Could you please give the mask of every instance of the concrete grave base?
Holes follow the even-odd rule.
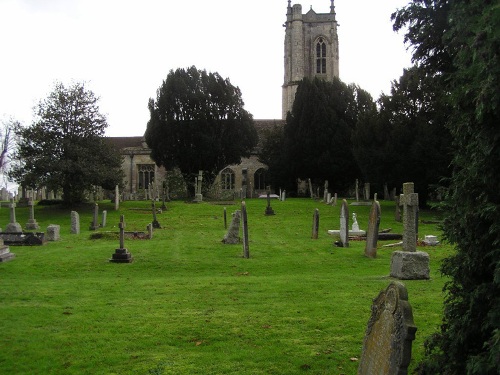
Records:
[[[112,254],[112,259],[108,260],[111,262],[120,263],[131,263],[133,260],[132,254],[127,251],[129,250],[125,249],[116,249],[114,254]]]
[[[19,223],[16,222],[7,224],[5,231],[5,232],[12,233],[22,233],[23,231],[22,227]]]
[[[390,276],[402,280],[417,280],[428,279],[430,278],[429,257],[428,253],[418,251],[414,252],[402,251],[396,251],[392,253]]]
[[[10,251],[9,247],[4,245],[0,245],[0,262],[6,262],[15,258],[15,254],[10,252]]]

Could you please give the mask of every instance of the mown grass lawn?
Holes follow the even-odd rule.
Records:
[[[225,245],[221,243],[224,233],[223,206],[207,202],[196,204],[169,202],[167,211],[157,215],[162,228],[155,231],[153,240],[126,240],[125,247],[134,255],[134,263],[117,264],[108,262],[119,242],[111,236],[91,240],[90,224],[92,215],[90,206],[80,207],[81,234],[70,234],[70,209],[37,206],[35,216],[43,231],[50,224],[61,225],[61,240],[38,247],[10,247],[16,258],[0,265],[0,373],[15,374],[355,374],[361,350],[372,299],[389,284],[390,258],[393,248],[379,248],[376,260],[364,257],[364,241],[351,241],[349,248],[336,248],[326,230],[339,228],[339,207],[328,206],[310,199],[289,199],[285,202],[271,201],[276,216],[264,216],[267,200],[249,199],[247,203],[250,244],[250,259],[242,258],[242,245]],[[444,281],[438,270],[441,260],[453,251],[450,246],[425,247],[431,258],[431,279],[427,281],[405,281],[418,330],[413,349],[413,363],[422,356],[424,339],[440,324]],[[123,202],[117,212],[111,203],[100,202],[100,210],[108,210],[107,227],[97,231],[118,231],[119,214],[125,215],[126,230],[143,231],[152,219],[150,202]],[[382,202],[382,218],[380,226],[401,234],[402,224],[394,221],[394,202]],[[369,207],[350,207],[350,212],[356,212],[361,229],[367,229]],[[316,240],[311,239],[312,217],[315,207],[320,209],[320,237]],[[440,234],[436,224],[421,224],[419,235]],[[16,208],[17,220],[23,227],[28,219],[28,208]],[[437,212],[421,211],[419,219],[433,222],[439,219]],[[10,217],[5,203],[0,210],[0,226],[5,227]],[[228,215],[241,206],[237,203],[226,205]]]

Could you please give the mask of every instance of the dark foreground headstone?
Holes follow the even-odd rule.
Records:
[[[412,342],[415,338],[416,327],[413,321],[412,308],[408,301],[408,296],[406,288],[401,282],[395,281],[390,284],[385,291],[381,291],[377,298],[373,302],[370,317],[364,339],[362,352],[357,375],[406,375],[411,356]]]

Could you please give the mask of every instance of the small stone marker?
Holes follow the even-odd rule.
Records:
[[[240,238],[239,234],[240,226],[241,212],[240,210],[236,210],[232,215],[232,219],[228,230],[222,241],[225,244],[236,244],[240,242]]]
[[[312,234],[312,239],[318,239],[319,225],[320,216],[319,215],[319,209],[315,209],[315,211],[313,215]]]
[[[349,210],[347,200],[343,199],[341,208],[340,213],[340,241],[342,245],[342,247],[349,247]]]
[[[70,233],[73,234],[80,234],[80,223],[79,216],[78,212],[75,211],[71,211],[71,228]]]
[[[152,200],[152,210],[153,220],[152,222],[153,228],[160,229],[161,227],[161,226],[157,220],[156,211],[155,202],[156,201]]]
[[[124,230],[125,226],[124,217],[123,215],[120,216],[119,231],[119,238],[120,244],[118,249],[115,249],[115,253],[111,255],[113,256],[112,257],[109,261],[111,262],[120,263],[130,263],[134,260],[132,256],[124,246]]]
[[[5,229],[6,234],[7,233],[22,233],[22,228],[20,224],[16,221],[16,214],[15,210],[16,204],[13,197],[12,199],[11,197],[9,206],[10,212],[10,221],[7,225]]]
[[[0,262],[6,262],[11,260],[15,258],[15,254],[10,252],[10,250],[9,246],[5,245],[3,240],[4,239],[0,238]]]
[[[248,229],[247,214],[246,207],[246,203],[243,201],[241,205],[242,220],[243,226],[243,257],[247,259],[250,257],[249,250],[249,244]]]
[[[403,207],[403,251],[394,251],[391,258],[391,267],[390,276],[403,280],[412,280],[429,279],[430,275],[429,262],[429,255],[424,252],[416,251],[416,244],[417,240],[416,235],[418,207],[418,194],[414,192],[414,183],[403,183],[403,193],[400,197],[400,203]]]
[[[48,241],[59,241],[60,239],[60,225],[51,224],[47,227],[46,232],[46,234],[45,239]]]
[[[98,219],[99,208],[97,202],[94,206],[93,220],[90,226],[89,230],[96,230],[99,228]]]
[[[408,301],[408,296],[406,288],[402,283],[396,281],[391,283],[385,291],[381,291],[377,298],[373,302],[370,317],[364,339],[362,352],[358,368],[357,375],[370,375],[374,374],[387,375],[405,375],[411,358],[411,349],[417,328],[414,324],[411,306]]]
[[[203,200],[202,189],[203,171],[199,169],[199,173],[198,177],[195,177],[195,197],[194,201],[197,202],[202,202]]]
[[[34,201],[30,198],[28,202],[29,210],[29,217],[28,221],[25,226],[27,230],[36,230],[40,228],[40,227],[36,220],[34,216]]]
[[[119,187],[117,184],[115,187],[115,211],[119,210],[120,195],[119,194]]]
[[[365,248],[365,256],[372,258],[376,258],[378,237],[381,211],[380,205],[378,201],[373,201],[371,209],[369,219],[369,223],[367,232],[367,236]]]
[[[107,221],[107,211],[105,210],[103,210],[102,215],[102,219],[101,226],[102,228],[106,227]]]
[[[276,214],[275,213],[272,208],[270,202],[270,187],[268,187],[267,192],[267,206],[265,211],[265,215],[267,216],[271,216]]]
[[[153,227],[152,223],[151,223],[147,225],[148,238],[151,239],[153,238]]]

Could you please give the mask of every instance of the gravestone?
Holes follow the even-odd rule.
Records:
[[[152,222],[153,228],[160,229],[161,227],[161,226],[157,220],[156,211],[155,202],[156,201],[152,200],[152,210],[153,220]]]
[[[411,305],[408,301],[408,294],[406,288],[402,283],[395,281],[388,286],[385,291],[381,291],[377,298],[373,301],[370,317],[364,339],[362,352],[358,368],[357,375],[406,375],[411,358],[412,343],[414,339],[417,328],[414,324]]]
[[[59,241],[60,239],[60,225],[51,224],[47,227],[46,232],[46,234],[45,239],[48,241]]]
[[[314,195],[312,183],[310,178],[308,178],[308,185],[311,199],[312,198],[314,198]]]
[[[328,180],[326,180],[324,185],[324,189],[323,200],[324,202],[328,202],[327,198],[328,192]]]
[[[315,209],[315,211],[313,215],[312,234],[312,239],[318,239],[319,225],[319,221],[320,217],[319,214],[319,209]]]
[[[105,210],[103,210],[102,215],[102,219],[101,226],[102,228],[106,227],[107,221],[107,211]]]
[[[246,207],[246,203],[243,201],[241,205],[242,222],[243,236],[243,257],[247,259],[250,257],[249,248],[248,226],[247,215]]]
[[[20,224],[16,221],[16,214],[15,210],[16,204],[13,198],[12,199],[11,197],[9,206],[10,212],[10,221],[7,225],[5,229],[6,234],[7,233],[22,233],[22,228]]]
[[[148,238],[151,239],[153,238],[153,227],[152,223],[149,223],[147,226]]]
[[[95,203],[94,208],[93,216],[93,220],[90,226],[89,230],[96,230],[99,228],[98,217],[99,208],[97,203]]]
[[[396,202],[395,211],[395,221],[400,222],[402,221],[401,216],[401,208],[399,202],[400,204],[400,198],[399,196],[395,196],[395,204]]]
[[[29,217],[28,221],[25,226],[26,229],[29,230],[36,230],[40,228],[40,227],[36,220],[34,216],[34,201],[30,198],[28,202],[29,212]]]
[[[268,187],[267,192],[267,206],[265,211],[265,215],[268,216],[275,215],[275,213],[272,208],[270,202],[270,187]]]
[[[283,190],[282,197],[281,196],[281,201],[285,201],[286,199],[286,190]]]
[[[378,237],[381,211],[380,205],[378,201],[374,201],[370,210],[369,223],[367,232],[367,236],[365,248],[365,256],[372,258],[376,258]]]
[[[384,200],[391,200],[389,192],[387,183],[385,183],[384,186]]]
[[[134,260],[131,254],[124,246],[124,239],[125,237],[124,232],[125,224],[123,215],[121,215],[119,225],[119,242],[120,240],[119,248],[115,249],[115,253],[111,255],[113,257],[108,261],[116,263],[130,263]]]
[[[15,258],[15,254],[10,252],[10,250],[9,246],[5,245],[3,240],[4,239],[0,238],[0,262],[6,262],[11,260]]]
[[[327,195],[326,203],[329,204],[333,203],[332,202],[332,197],[331,193],[328,192]]]
[[[115,194],[114,199],[115,207],[115,211],[119,210],[120,195],[119,191],[119,187],[117,184],[115,187]]]
[[[340,213],[340,241],[342,245],[342,247],[349,247],[349,210],[347,200],[343,199],[341,208]]]
[[[336,206],[337,204],[338,196],[336,192],[334,195],[333,202],[333,206]]]
[[[202,189],[203,171],[201,170],[200,169],[198,177],[195,177],[195,197],[194,201],[197,202],[202,202],[203,200]]]
[[[355,194],[356,202],[360,201],[359,200],[359,183],[358,179],[356,179],[355,184]]]
[[[352,217],[353,220],[352,227],[351,231],[354,232],[360,232],[360,228],[358,223],[357,220],[357,216],[355,212],[353,212]]]
[[[239,232],[240,228],[240,224],[241,212],[240,210],[236,210],[232,215],[232,219],[228,230],[222,241],[225,244],[236,244],[240,242]]]
[[[78,212],[74,211],[71,211],[71,226],[70,233],[73,234],[80,234],[80,221]]]
[[[401,280],[414,280],[429,279],[430,275],[429,262],[429,255],[424,252],[417,251],[416,247],[417,243],[416,226],[418,207],[418,194],[414,192],[414,183],[403,183],[403,194],[400,195],[400,204],[403,208],[403,251],[394,251],[391,258],[391,268],[390,275]]]
[[[370,200],[370,183],[365,183],[364,186],[364,199],[366,200]]]

